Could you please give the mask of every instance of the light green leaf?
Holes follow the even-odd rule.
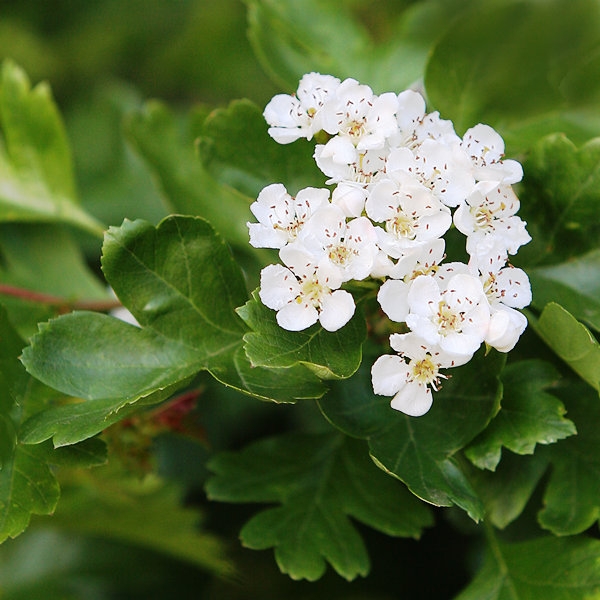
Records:
[[[573,535],[584,531],[597,522],[600,516],[600,441],[598,437],[597,425],[600,420],[600,400],[597,392],[580,381],[573,382],[567,387],[561,390],[561,396],[567,407],[569,415],[577,427],[578,435],[543,449],[543,456],[548,457],[552,463],[552,469],[544,497],[544,507],[538,516],[540,524],[557,535]]]
[[[143,110],[133,115],[127,123],[126,131],[134,147],[156,176],[165,195],[170,212],[188,215],[196,215],[206,218],[230,244],[248,250],[248,233],[246,222],[250,216],[249,207],[252,200],[233,189],[219,183],[210,175],[197,156],[194,145],[194,136],[188,130],[190,125],[186,124],[185,136],[181,131],[172,112],[164,104],[155,101],[146,103]]]
[[[300,189],[310,186],[323,187],[325,178],[313,159],[314,144],[304,140],[299,140],[293,144],[284,146],[275,142],[267,133],[268,126],[262,115],[262,109],[247,100],[233,101],[227,109],[217,109],[208,116],[203,125],[200,146],[202,160],[219,181],[226,182],[251,198],[255,198],[263,187],[276,182],[283,183],[293,196]]]
[[[533,454],[536,444],[550,444],[576,433],[575,425],[564,417],[565,408],[558,398],[544,391],[556,383],[560,376],[549,363],[535,360],[512,363],[503,372],[501,377],[504,387],[501,410],[487,427],[471,444],[465,451],[466,456],[479,468],[494,470],[500,461],[503,446],[518,454]]]
[[[495,541],[487,554],[485,562],[473,581],[455,600],[547,600],[591,600],[600,596],[600,541],[581,537],[562,539],[547,537],[526,542],[506,544]]]
[[[328,332],[317,324],[302,332],[292,332],[282,329],[276,321],[275,312],[264,306],[255,291],[252,299],[242,307],[238,309],[238,313],[252,330],[244,335],[246,353],[252,364],[256,366],[284,368],[302,364],[323,379],[336,379],[349,377],[359,368],[362,358],[362,344],[366,337],[366,328],[363,316],[358,314],[346,325],[337,332]]]
[[[351,77],[372,86],[377,93],[388,91],[401,91],[422,77],[431,38],[435,36],[436,29],[424,36],[414,35],[411,23],[413,16],[408,10],[405,19],[398,19],[397,9],[387,15],[384,8],[373,17],[376,29],[379,19],[391,30],[385,40],[374,40],[357,17],[352,15],[346,3],[305,0],[245,0],[248,6],[249,36],[257,56],[268,74],[285,90],[290,92],[296,90],[300,78],[306,73],[317,71],[342,78]]]
[[[584,321],[596,330],[600,332],[600,250],[594,250],[573,260],[551,266],[534,268],[528,271],[533,293],[533,306],[540,309],[550,302],[554,301],[561,305],[579,320]]]
[[[377,470],[368,458],[365,445],[338,435],[327,434],[315,435],[290,434],[257,442],[237,454],[224,452],[211,461],[209,466],[215,474],[206,485],[210,499],[232,502],[282,503],[279,507],[267,509],[254,516],[244,527],[241,533],[243,544],[254,549],[275,548],[275,556],[280,569],[295,579],[316,580],[324,574],[328,561],[340,575],[350,580],[369,571],[369,561],[362,539],[349,520],[350,516],[390,535],[418,537],[423,527],[431,524],[431,514],[397,482]]]
[[[600,345],[588,329],[580,323],[567,311],[558,304],[550,302],[544,309],[538,321],[531,321],[534,329],[552,350],[574,370],[579,376],[596,390],[600,390]]]
[[[452,376],[434,396],[433,406],[427,414],[417,418],[407,416],[390,408],[390,398],[373,395],[369,373],[370,365],[364,361],[356,376],[347,380],[333,383],[331,392],[318,402],[328,421],[349,435],[367,439],[373,458],[381,468],[403,481],[414,494],[426,501],[439,506],[459,505],[476,521],[483,517],[484,507],[454,456],[458,451],[469,443],[489,422],[499,409],[501,388],[498,378],[506,357],[496,352],[485,357],[481,350],[468,365],[452,369]]]
[[[434,49],[427,66],[425,84],[430,102],[444,117],[452,120],[460,133],[480,122],[497,127],[506,140],[511,153],[518,149],[527,149],[541,136],[562,130],[578,141],[584,141],[600,134],[597,104],[600,94],[600,63],[595,57],[600,37],[600,8],[597,3],[586,0],[576,0],[566,3],[561,0],[538,2],[534,0],[514,0],[509,2],[473,3],[471,9],[462,13],[460,18],[452,21]]]
[[[42,83],[32,89],[25,73],[10,61],[4,61],[0,76],[0,125],[2,129],[4,143],[0,148],[0,221],[29,221],[66,223],[80,228],[101,237],[103,228],[101,224],[79,206],[76,196],[70,151],[63,124],[47,84]]]

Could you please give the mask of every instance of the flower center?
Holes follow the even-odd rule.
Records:
[[[493,229],[494,213],[488,206],[484,205],[479,206],[471,209],[475,222],[476,228],[482,230],[488,230]]]
[[[300,304],[305,301],[310,304],[316,307],[319,307],[321,303],[321,299],[323,295],[330,291],[328,287],[320,283],[316,277],[313,277],[304,281],[301,286],[301,294],[296,298],[296,302]]]
[[[416,235],[414,228],[414,220],[408,216],[400,209],[398,209],[398,214],[393,218],[387,221],[386,226],[387,231],[399,238],[415,239]]]
[[[412,380],[425,385],[430,384],[436,381],[438,377],[438,365],[434,362],[428,353],[425,358],[411,361]]]
[[[336,246],[329,246],[328,250],[328,257],[330,261],[337,265],[342,266],[346,265],[354,256],[358,254],[356,250],[348,247],[348,245],[340,244]]]
[[[346,130],[347,135],[356,140],[358,140],[365,132],[365,119],[359,120],[353,120],[347,123]]]
[[[445,336],[452,332],[461,333],[461,328],[463,320],[462,313],[455,313],[444,301],[440,301],[438,305],[438,311],[435,317],[435,322],[438,328],[439,334]]]

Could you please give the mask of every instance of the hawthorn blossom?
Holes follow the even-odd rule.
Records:
[[[479,181],[493,181],[504,184],[513,184],[522,180],[523,172],[521,164],[514,160],[504,160],[504,142],[501,136],[489,125],[479,124],[465,132],[462,139],[461,146],[472,161],[474,177]]]
[[[296,243],[290,245],[280,251],[280,258],[287,265],[302,263],[304,256],[299,258],[294,254],[306,252],[306,259],[320,265],[326,264],[328,268],[337,272],[343,282],[351,280],[362,280],[369,276],[373,267],[375,258],[379,250],[376,244],[377,238],[373,224],[365,217],[358,217],[347,222],[344,212],[337,206],[331,204],[320,209],[317,215],[306,223]]]
[[[299,191],[294,199],[282,184],[271,184],[263,189],[259,194],[256,201],[250,206],[250,210],[258,220],[258,223],[247,223],[249,230],[251,245],[258,248],[281,248],[296,239],[298,233],[313,213],[323,206],[328,204],[329,194],[328,189],[306,188]]]
[[[396,94],[389,92],[379,96],[375,95],[370,87],[350,78],[343,81],[335,90],[333,97],[322,112],[323,129],[328,133],[336,137],[344,143],[356,147],[359,151],[380,148],[384,146],[385,140],[396,132],[397,128],[396,112],[398,105],[398,100]]]
[[[452,217],[449,209],[444,205],[426,188],[405,172],[397,172],[389,178],[381,181],[374,185],[365,204],[367,216],[375,222],[382,222],[385,227],[377,229],[380,248],[392,258],[401,258],[406,250],[441,237],[445,234],[452,224]]]
[[[456,210],[453,218],[456,228],[467,236],[467,252],[482,259],[490,248],[497,250],[500,243],[508,254],[515,254],[520,246],[529,242],[531,238],[526,230],[526,223],[519,218],[516,214],[520,206],[519,200],[510,185],[498,185],[493,182],[478,182],[474,190]]]
[[[259,296],[265,306],[277,311],[276,318],[279,325],[284,329],[291,331],[301,331],[319,321],[325,330],[334,332],[347,323],[354,314],[355,306],[352,295],[346,291],[338,289],[342,282],[336,271],[312,264],[307,264],[295,272],[281,265],[269,265],[261,271],[261,278]]]
[[[432,389],[437,392],[441,386],[440,380],[448,378],[439,369],[458,366],[468,361],[464,356],[455,356],[436,346],[431,346],[413,332],[405,334],[391,334],[390,344],[400,355],[384,355],[378,358],[372,367],[371,373],[374,393],[379,395],[392,396],[391,407],[410,416],[423,416],[431,407],[433,402]]]
[[[322,110],[330,97],[341,83],[339,79],[329,75],[322,75],[318,73],[310,73],[303,76],[299,83],[296,95],[278,94],[266,106],[263,115],[270,127],[268,131],[269,135],[279,143],[287,144],[302,138],[310,139],[322,129],[321,116]]]
[[[472,356],[482,343],[487,332],[490,318],[490,308],[481,281],[476,276],[460,273],[447,280],[446,287],[440,286],[440,282],[433,276],[419,276],[411,283],[407,298],[409,310],[405,320],[408,327],[431,345],[438,345],[443,351],[462,356]]]

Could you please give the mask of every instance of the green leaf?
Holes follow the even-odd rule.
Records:
[[[528,271],[533,293],[533,306],[538,309],[542,309],[548,303],[554,301],[562,306],[578,319],[585,322],[596,330],[600,332],[600,250],[595,250],[573,260],[547,267],[538,267]]]
[[[246,222],[250,216],[249,206],[252,200],[233,189],[217,182],[204,167],[196,154],[193,137],[186,127],[185,135],[180,132],[175,117],[166,106],[155,101],[146,104],[143,110],[133,115],[127,123],[126,131],[134,147],[156,176],[167,199],[170,212],[204,217],[220,232],[230,244],[248,250],[248,233]]]
[[[574,382],[560,391],[570,416],[577,427],[578,435],[572,437],[544,449],[544,456],[549,457],[553,466],[544,496],[544,507],[538,516],[540,524],[557,535],[573,535],[584,531],[597,522],[600,515],[600,442],[598,438],[597,425],[600,420],[600,400],[597,393],[582,382]]]
[[[2,340],[0,347],[0,416],[4,425],[10,435],[10,440],[2,444],[3,455],[0,471],[0,543],[10,537],[14,538],[27,528],[32,514],[52,514],[59,497],[59,487],[54,474],[49,465],[52,447],[46,444],[32,447],[24,445],[19,439],[19,430],[22,422],[34,408],[36,398],[30,394],[36,389],[17,358],[24,344],[9,323],[4,309],[0,313],[0,336]]]
[[[201,369],[206,359],[201,352],[177,342],[103,314],[81,311],[62,316],[40,326],[40,332],[31,339],[30,344],[23,352],[22,360],[28,371],[47,385],[68,395],[90,401],[117,399],[119,403],[113,404],[108,403],[109,413],[126,404],[185,380]]]
[[[580,323],[567,311],[558,304],[550,302],[544,309],[538,321],[531,322],[535,330],[557,356],[567,363],[579,376],[596,390],[600,390],[600,345],[588,329]]]
[[[559,399],[543,390],[555,385],[560,376],[550,364],[536,360],[512,363],[503,371],[501,379],[504,385],[504,390],[501,409],[489,425],[471,444],[466,450],[465,455],[479,468],[494,470],[500,461],[503,446],[518,454],[533,454],[536,444],[550,444],[577,433],[572,422],[564,417],[565,407]]]
[[[348,434],[368,440],[372,456],[381,468],[403,481],[414,494],[426,501],[439,506],[459,505],[476,521],[483,517],[484,507],[453,455],[469,443],[484,428],[499,409],[501,390],[498,375],[503,366],[505,357],[496,352],[485,357],[480,350],[469,364],[452,370],[452,376],[435,395],[433,406],[427,414],[418,418],[407,416],[390,408],[390,398],[373,395],[369,373],[370,365],[363,365],[352,379],[332,383],[332,392],[319,401],[322,412],[332,424]]]
[[[392,15],[383,14],[383,26],[393,26],[386,39],[375,41],[359,21],[351,13],[346,3],[309,0],[245,0],[248,6],[249,36],[257,56],[268,74],[284,89],[289,91],[296,90],[300,78],[306,73],[313,71],[334,75],[341,78],[352,77],[372,86],[376,92],[401,91],[422,76],[429,46],[429,37],[412,35],[410,20],[400,20],[396,27],[397,11]],[[374,18],[377,27],[377,14]]]
[[[54,464],[63,467],[78,468],[104,465],[108,459],[108,451],[106,443],[99,438],[95,437],[67,446],[60,448],[55,448],[51,459]]]
[[[597,598],[600,594],[600,542],[582,537],[563,539],[547,537],[526,542],[506,544],[494,541],[482,567],[472,582],[455,600],[503,600],[507,599],[530,600],[577,600]]]
[[[523,456],[507,453],[494,472],[475,469],[470,473],[470,479],[484,503],[486,511],[486,520],[498,528],[503,529],[518,518],[522,513],[547,470],[549,463],[549,459],[537,451],[535,454]]]
[[[542,138],[533,148],[524,164],[525,173],[522,211],[522,215],[527,221],[533,241],[524,248],[524,257],[530,257],[532,264],[575,258],[598,247],[600,227],[597,217],[600,206],[600,138],[595,138],[579,148],[561,133]],[[593,269],[593,263],[586,266]]]
[[[355,317],[345,326],[337,332],[328,332],[316,324],[303,332],[292,332],[282,329],[277,323],[274,311],[265,307],[255,291],[252,299],[237,311],[252,331],[244,335],[246,353],[252,364],[257,366],[282,368],[302,364],[314,372],[322,379],[336,379],[349,377],[359,368],[362,358],[362,344],[366,337],[366,328],[364,318],[360,315]]]
[[[210,462],[209,467],[215,474],[206,485],[210,499],[233,502],[282,503],[279,507],[267,509],[254,516],[244,527],[241,533],[243,543],[254,550],[275,547],[275,556],[280,569],[295,579],[317,580],[325,572],[327,560],[341,576],[350,580],[369,571],[369,560],[362,539],[349,520],[350,516],[389,535],[418,537],[423,527],[432,523],[428,510],[399,484],[376,469],[368,458],[364,444],[333,434],[310,435],[290,434],[260,441],[249,446],[239,453],[222,453]]]
[[[429,100],[444,118],[450,118],[460,132],[481,122],[498,127],[512,152],[516,149],[526,149],[544,135],[562,130],[578,141],[584,141],[600,134],[597,104],[600,94],[600,66],[596,52],[600,37],[600,8],[597,3],[586,0],[537,2],[533,0],[516,0],[509,2],[473,3],[471,10],[463,12],[460,19],[453,20],[435,47],[428,63],[425,80]]]
[[[76,197],[70,151],[63,124],[47,84],[42,83],[32,89],[25,73],[10,61],[4,61],[0,75],[0,121],[4,143],[0,148],[0,221],[29,221],[66,223],[80,228],[98,236],[102,235],[103,226],[80,207]]]
[[[144,221],[125,221],[120,228],[110,228],[106,235],[103,248],[102,267],[106,277],[124,306],[128,308],[143,327],[148,327],[163,336],[191,349],[207,365],[220,353],[226,352],[230,346],[237,345],[246,328],[233,310],[247,300],[247,294],[243,276],[224,241],[216,235],[210,224],[200,218],[173,216],[165,219],[156,227]]]
[[[217,109],[208,116],[203,125],[200,143],[200,150],[203,161],[219,181],[225,182],[252,198],[256,197],[262,188],[274,182],[283,183],[293,195],[300,189],[310,186],[318,187],[324,185],[324,177],[313,159],[314,144],[302,139],[296,143],[284,146],[275,142],[267,133],[268,126],[262,115],[262,109],[247,100],[238,100],[231,103],[227,109]]]

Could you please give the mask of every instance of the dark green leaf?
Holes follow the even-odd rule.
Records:
[[[528,222],[533,241],[524,248],[523,256],[528,257],[531,264],[546,263],[575,258],[598,247],[600,225],[597,216],[600,209],[600,138],[595,138],[579,148],[561,133],[541,139],[533,148],[524,164],[525,178],[521,214]],[[590,270],[595,268],[594,263],[586,265]]]
[[[455,600],[553,600],[579,600],[596,598],[600,593],[600,542],[582,537],[561,539],[549,537],[531,541],[509,544],[499,543],[494,540],[483,566],[473,581]]]
[[[300,189],[309,186],[323,186],[324,178],[313,160],[314,144],[300,140],[296,144],[282,146],[271,139],[267,132],[268,127],[262,115],[262,110],[249,100],[233,101],[228,108],[213,111],[204,122],[200,148],[203,160],[219,180],[227,183],[252,198],[256,197],[263,187],[276,182],[283,183],[293,195]]]
[[[600,345],[588,329],[580,323],[567,311],[558,304],[550,302],[544,309],[538,321],[531,321],[534,329],[555,353],[563,360],[585,381],[597,390],[600,390]]]
[[[246,354],[254,366],[282,368],[302,364],[314,372],[322,379],[331,379],[346,378],[352,375],[360,365],[362,357],[362,345],[366,336],[366,328],[364,318],[360,315],[355,316],[349,323],[337,332],[328,332],[316,324],[303,332],[291,332],[283,329],[277,324],[274,311],[264,306],[255,291],[253,299],[238,309],[238,313],[252,330],[244,336]]]
[[[572,422],[564,417],[565,408],[558,398],[544,391],[556,383],[560,376],[549,363],[531,360],[511,364],[503,371],[501,379],[504,386],[501,410],[487,427],[471,444],[466,450],[467,457],[479,468],[494,470],[500,461],[503,446],[518,454],[533,454],[536,444],[550,444],[576,433],[576,429]]]
[[[108,451],[106,443],[98,437],[86,439],[81,442],[55,449],[48,461],[62,467],[73,467],[77,468],[97,466],[105,464],[108,458]]]
[[[448,506],[455,504],[467,511],[475,521],[483,517],[483,506],[453,455],[467,444],[484,428],[499,409],[501,388],[498,377],[504,363],[504,356],[494,352],[485,358],[481,350],[467,365],[453,369],[452,376],[444,385],[442,390],[434,395],[434,405],[426,415],[417,418],[407,416],[390,408],[390,398],[373,395],[368,370],[371,366],[364,364],[353,378],[332,384],[332,392],[319,401],[322,411],[333,424],[350,435],[368,439],[372,456],[383,469],[403,481],[415,495],[435,505]]]
[[[275,556],[281,570],[295,579],[316,580],[324,574],[327,560],[344,578],[351,579],[368,572],[369,561],[362,539],[349,520],[351,516],[390,535],[418,537],[423,527],[431,524],[431,514],[397,482],[377,470],[369,459],[364,444],[333,434],[314,435],[291,434],[258,442],[237,453],[223,453],[212,460],[209,466],[217,474],[207,483],[207,492],[212,499],[233,502],[257,502],[282,503],[279,507],[268,509],[256,515],[244,526],[241,535],[244,544],[253,549],[275,548]]]
[[[595,250],[576,259],[548,267],[539,267],[528,271],[533,293],[533,306],[540,309],[550,302],[554,301],[561,305],[579,320],[584,321],[596,330],[600,332],[600,250]]]
[[[103,226],[80,207],[76,198],[70,151],[63,125],[47,84],[40,84],[32,89],[25,73],[10,61],[5,61],[2,66],[0,85],[0,124],[2,128],[4,145],[0,149],[0,221],[34,221],[67,223],[83,229],[97,236],[102,236]]]
[[[600,400],[597,393],[582,382],[572,383],[561,391],[562,397],[568,410],[568,414],[575,424],[578,431],[577,435],[544,449],[544,456],[548,456],[552,463],[551,475],[544,496],[544,507],[538,517],[541,525],[557,535],[571,535],[582,532],[597,522],[600,514],[600,441],[598,436],[597,425],[600,420]]]
[[[427,66],[425,84],[430,101],[443,117],[452,119],[460,133],[481,121],[498,127],[512,149],[525,149],[542,136],[557,131],[564,131],[580,142],[600,134],[597,104],[600,93],[600,64],[595,57],[600,37],[600,8],[597,3],[586,0],[537,2],[533,0],[517,0],[509,2],[473,3],[471,10],[463,12],[460,19],[453,20],[435,48]]]
[[[166,196],[171,212],[205,217],[233,246],[248,249],[248,234],[246,222],[250,216],[249,206],[252,200],[236,191],[219,183],[207,172],[196,154],[193,137],[189,136],[185,137],[179,131],[174,115],[163,105],[157,102],[148,102],[142,112],[136,114],[128,121],[127,132],[136,149],[158,178],[162,189]]]

